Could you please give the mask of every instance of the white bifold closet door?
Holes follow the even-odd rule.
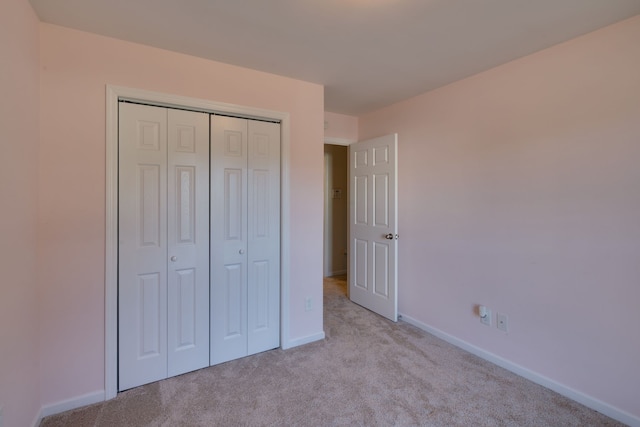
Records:
[[[212,365],[278,347],[280,342],[280,124],[220,116],[211,116],[211,347],[210,356]]]
[[[119,108],[119,170],[118,325],[118,347],[119,391],[207,366],[209,362],[209,114],[120,102]]]

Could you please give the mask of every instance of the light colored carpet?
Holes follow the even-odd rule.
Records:
[[[275,350],[201,370],[120,393],[115,399],[43,419],[43,427],[69,426],[393,426],[616,426],[620,424],[596,412],[472,355],[403,322],[392,323],[346,300],[344,278],[325,280],[325,340],[285,351]]]

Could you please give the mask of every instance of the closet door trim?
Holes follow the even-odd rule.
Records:
[[[117,344],[118,340],[117,331],[118,314],[117,310],[118,208],[118,102],[124,100],[164,107],[176,108],[262,120],[279,122],[281,127],[281,199],[280,262],[281,278],[280,301],[281,312],[280,323],[280,342],[283,349],[290,348],[289,306],[290,286],[289,280],[290,264],[290,175],[290,120],[289,113],[248,107],[237,105],[118,86],[106,85],[106,156],[105,243],[105,401],[117,396]]]

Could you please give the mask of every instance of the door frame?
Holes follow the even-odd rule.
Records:
[[[164,107],[177,108],[236,116],[251,119],[264,119],[279,122],[281,127],[281,199],[280,268],[281,272],[280,305],[280,347],[284,349],[290,348],[290,315],[289,308],[290,286],[289,278],[290,266],[290,128],[290,115],[286,112],[262,109],[137,89],[111,85],[106,85],[106,167],[105,171],[106,185],[105,208],[105,401],[114,398],[117,394],[117,326],[118,314],[117,309],[118,245],[118,103],[121,99]]]

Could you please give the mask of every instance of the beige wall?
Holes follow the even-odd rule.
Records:
[[[347,158],[348,150],[347,146],[330,145],[326,144],[324,149],[325,157],[325,239],[324,276],[330,276],[347,273],[347,257],[346,253],[348,240],[347,227],[349,201],[348,196],[348,184],[347,180],[348,172]],[[341,195],[338,199],[331,196],[334,189],[341,190]]]
[[[3,0],[0,4],[0,139],[3,143],[0,158],[0,271],[2,275],[0,286],[0,406],[5,427],[31,426],[40,408],[40,395],[38,297],[36,266],[37,252],[36,234],[39,119],[39,61],[38,20],[28,2],[21,0]]]
[[[334,138],[340,140],[353,142],[358,140],[358,118],[353,116],[328,112],[325,112],[324,120],[325,124],[325,128],[324,132],[325,138]]]
[[[291,132],[290,169],[291,185],[290,230],[295,239],[291,240],[290,340],[295,341],[322,334],[322,264],[323,92],[322,86],[63,28],[41,23],[41,85],[42,137],[41,141],[39,239],[42,307],[42,401],[45,405],[104,390],[104,338],[105,154],[105,85],[110,84],[290,113]],[[304,311],[306,297],[314,298],[314,310]]]
[[[640,321],[640,70],[640,20],[639,16],[359,118],[361,139],[398,132],[399,138],[399,312],[489,354],[530,371],[607,408],[629,415],[640,423],[640,336],[638,330]],[[510,331],[505,333],[481,324],[473,308],[477,303],[509,315]]]

